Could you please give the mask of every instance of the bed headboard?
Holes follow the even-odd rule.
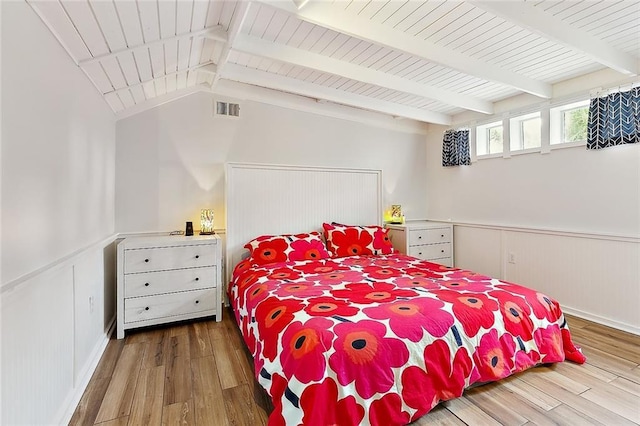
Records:
[[[285,166],[253,164],[227,163],[226,168],[226,268],[229,279],[235,265],[245,252],[244,244],[259,235],[299,233],[322,229],[322,223],[333,221],[350,224],[382,224],[382,170]]]

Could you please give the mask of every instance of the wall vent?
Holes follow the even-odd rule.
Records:
[[[215,104],[215,110],[214,108],[215,115],[221,116],[238,117],[240,112],[240,108],[239,104],[235,103],[226,102],[220,101],[216,101]]]

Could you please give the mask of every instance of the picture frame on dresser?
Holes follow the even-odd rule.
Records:
[[[218,322],[222,320],[222,281],[221,277],[222,261],[222,246],[220,236],[215,235],[175,236],[163,235],[126,237],[117,245],[117,339],[123,338],[126,330],[142,327],[204,317],[215,316]]]
[[[453,225],[441,222],[421,221],[412,221],[404,224],[387,224],[386,226],[389,230],[389,237],[394,248],[399,252],[428,261],[445,265],[450,267],[454,267],[454,252]]]

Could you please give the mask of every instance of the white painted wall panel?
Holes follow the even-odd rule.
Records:
[[[127,119],[117,122],[117,190],[116,194],[117,228],[119,232],[153,231],[183,229],[185,221],[199,222],[200,208],[211,207],[215,209],[216,227],[224,227],[224,163],[231,162],[379,169],[384,170],[383,205],[402,204],[407,218],[420,219],[425,217],[424,193],[426,148],[423,135],[412,134],[372,127],[366,125],[248,101],[241,103],[241,117],[237,119],[213,117],[213,101],[217,97],[204,93],[198,93]]]
[[[2,244],[4,248],[1,261],[3,285],[111,234],[113,230],[115,120],[108,106],[31,8],[24,2],[8,2],[2,6],[2,94],[3,114],[2,139]]]
[[[107,104],[26,2],[2,2],[2,9],[2,143],[1,162],[2,245],[1,270],[2,397],[1,402],[2,424],[65,424],[77,403],[106,342],[106,313],[113,319],[114,307],[105,307],[104,302],[113,303],[113,274],[109,275],[103,263],[103,247],[114,230],[114,183],[115,119]],[[95,299],[93,313],[88,312],[88,296]]]
[[[74,375],[72,354],[74,345],[73,334],[73,277],[71,268],[69,267],[39,276],[12,292],[2,295],[1,331],[2,335],[2,424],[51,424],[58,415],[59,411],[73,386]]]
[[[493,277],[502,277],[503,264],[502,259],[502,246],[500,233],[494,230],[461,226],[456,225],[454,229],[454,256],[456,267],[467,269]]]

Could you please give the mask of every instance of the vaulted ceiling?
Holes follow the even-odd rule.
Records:
[[[487,1],[301,0],[256,1],[178,0],[28,0],[29,3],[100,92],[116,114],[122,115],[133,109],[141,110],[157,101],[200,90],[214,91],[227,80],[429,123],[450,124],[453,115],[469,110],[491,114],[496,101],[522,93],[550,99],[554,83],[609,67],[625,76],[637,76],[640,69],[640,1],[634,0],[534,0]]]

